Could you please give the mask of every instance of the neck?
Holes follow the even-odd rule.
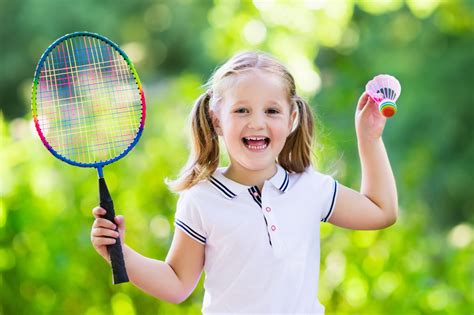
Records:
[[[269,166],[263,169],[257,170],[250,170],[243,167],[239,165],[235,165],[231,163],[227,169],[223,173],[226,177],[234,181],[247,186],[257,186],[261,192],[263,185],[264,181],[271,178],[276,174],[277,170],[276,164],[269,165]]]

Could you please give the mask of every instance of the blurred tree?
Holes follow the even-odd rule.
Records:
[[[37,63],[45,49],[56,39],[65,34],[78,31],[90,31],[104,35],[124,48],[136,65],[143,79],[149,80],[170,75],[177,75],[184,70],[198,72],[208,72],[212,65],[206,54],[202,54],[204,43],[195,32],[204,28],[208,25],[206,13],[211,5],[211,1],[172,1],[168,0],[156,1],[147,0],[133,1],[98,1],[88,0],[77,2],[53,0],[27,0],[26,1],[1,1],[0,19],[5,25],[0,30],[2,45],[0,64],[1,73],[0,80],[0,109],[8,120],[25,115],[30,111],[29,96],[26,96],[31,88],[33,74]]]

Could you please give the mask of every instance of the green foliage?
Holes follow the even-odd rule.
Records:
[[[188,158],[187,117],[193,103],[213,68],[239,49],[259,49],[268,51],[284,61],[296,78],[300,94],[309,99],[317,114],[318,168],[333,173],[340,182],[357,189],[360,181],[359,166],[353,120],[356,102],[367,80],[379,73],[392,73],[400,79],[402,88],[398,114],[387,123],[384,139],[397,181],[400,204],[400,218],[394,226],[380,231],[349,231],[326,224],[321,225],[321,271],[319,297],[329,314],[468,314],[473,312],[474,244],[472,177],[474,152],[472,123],[473,119],[473,6],[471,1],[382,1],[315,1],[190,1],[71,1],[2,1],[1,17],[7,27],[0,30],[4,44],[1,51],[0,175],[0,314],[199,314],[203,295],[202,280],[191,297],[179,306],[156,300],[128,284],[112,286],[110,268],[94,250],[90,242],[91,210],[98,202],[96,170],[75,168],[53,158],[42,145],[35,132],[28,112],[31,77],[39,56],[50,42],[65,33],[80,30],[94,31],[106,35],[124,48],[134,61],[145,87],[148,104],[146,128],[140,143],[125,159],[105,168],[105,176],[118,212],[125,216],[127,225],[126,243],[144,255],[162,260],[166,257],[173,231],[173,219],[177,196],[169,192],[163,182],[166,177],[174,178]]]

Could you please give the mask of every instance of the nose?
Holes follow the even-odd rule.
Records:
[[[258,113],[254,113],[250,118],[248,125],[249,128],[254,129],[260,129],[264,128],[265,124],[265,118],[264,114]]]

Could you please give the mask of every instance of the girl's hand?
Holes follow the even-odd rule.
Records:
[[[359,99],[355,115],[356,132],[359,141],[362,140],[362,141],[366,140],[370,141],[379,139],[381,136],[386,123],[387,118],[383,116],[380,112],[376,103],[370,98],[366,92],[364,92]]]
[[[116,230],[116,225],[110,221],[102,217],[106,212],[103,208],[97,207],[92,210],[95,219],[91,231],[91,241],[93,245],[96,250],[104,259],[110,263],[110,257],[107,250],[107,245],[111,245],[116,242],[116,238],[120,236],[121,244],[123,246],[124,239],[125,233],[125,225],[123,216],[115,216],[115,222],[118,226],[118,233]]]

